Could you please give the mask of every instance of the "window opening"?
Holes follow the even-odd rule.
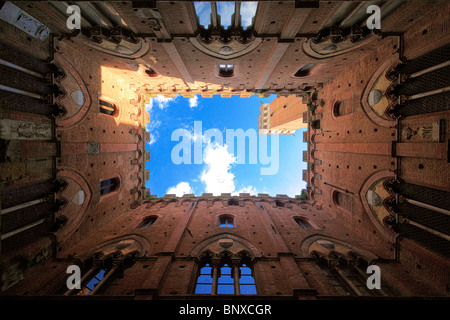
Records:
[[[240,268],[240,279],[239,277],[240,293],[243,294],[256,294],[256,288],[254,279],[252,274],[252,270],[245,264],[243,264]]]
[[[100,194],[103,195],[107,194],[117,189],[119,184],[119,180],[116,178],[110,178],[112,179],[102,180],[100,183]]]
[[[199,278],[198,276],[195,292],[195,294],[211,294],[212,292],[212,285],[213,281],[212,274],[212,266],[211,268],[209,264],[206,264],[205,266],[200,269]]]
[[[222,64],[220,65],[219,66],[219,75],[222,77],[229,77],[233,76],[234,72],[234,65]]]
[[[232,269],[227,265],[229,264],[225,264],[224,266],[220,268],[220,276],[218,279],[218,284],[217,293],[220,294],[234,294],[234,280],[232,276]]]
[[[113,116],[116,113],[117,109],[116,105],[106,101],[99,99],[99,109],[100,113],[101,113]]]
[[[139,228],[148,228],[156,221],[157,217],[148,217],[150,218],[145,218],[138,227]]]
[[[221,217],[220,220],[220,227],[225,227],[232,228],[234,227],[233,218],[226,216],[228,217]]]
[[[302,218],[295,218],[296,223],[302,228],[305,229],[312,229],[312,226],[306,219]]]

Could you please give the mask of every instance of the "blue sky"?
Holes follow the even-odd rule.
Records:
[[[151,142],[145,146],[151,153],[151,161],[146,163],[146,169],[150,169],[150,180],[146,182],[146,187],[151,189],[151,194],[160,197],[173,192],[179,196],[186,193],[193,193],[199,197],[203,193],[213,193],[213,194],[246,192],[255,195],[259,193],[267,193],[273,196],[277,194],[286,194],[292,197],[301,193],[301,189],[305,188],[305,184],[302,180],[302,170],[306,168],[306,163],[302,161],[302,152],[307,146],[302,140],[302,129],[297,130],[295,135],[279,135],[279,148],[274,145],[272,155],[272,137],[268,135],[269,156],[273,164],[263,164],[260,147],[261,137],[258,133],[258,118],[261,102],[271,102],[276,96],[262,98],[253,94],[249,99],[236,96],[225,98],[215,95],[211,98],[205,98],[198,95],[190,99],[179,96],[173,98],[155,97],[145,107],[150,114],[150,124],[146,125],[151,134]],[[256,163],[250,163],[249,153],[251,144],[249,139],[245,139],[245,161],[238,163],[237,156],[242,154],[227,147],[226,130],[239,130],[256,135]],[[190,145],[191,154],[189,163],[176,164],[172,152],[177,156],[184,154],[178,152],[182,141],[186,142],[185,146]],[[279,162],[278,171],[272,175],[261,175],[261,168],[275,167],[276,158]],[[211,129],[216,129],[220,139],[216,142],[205,135]],[[183,131],[185,136],[172,138],[172,133]],[[195,164],[194,159],[200,155],[201,163]],[[201,124],[201,133],[197,130]],[[276,150],[280,150],[277,158]]]

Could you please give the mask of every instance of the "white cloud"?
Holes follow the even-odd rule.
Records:
[[[174,194],[179,197],[180,197],[185,194],[192,194],[194,193],[191,187],[188,182],[181,182],[176,185],[177,186],[171,187],[167,190],[166,194]]]
[[[150,145],[154,144],[158,139],[159,137],[159,133],[157,129],[160,127],[161,123],[161,121],[157,120],[151,120],[149,125],[147,125],[147,128],[150,133]]]
[[[232,195],[239,195],[239,193],[248,193],[253,196],[255,196],[259,193],[258,192],[254,186],[246,186],[248,187],[241,188],[241,189],[237,191],[232,193]]]
[[[190,108],[194,108],[198,106],[199,102],[198,100],[198,96],[196,94],[194,97],[189,99],[189,104]]]
[[[200,179],[205,185],[205,193],[212,193],[215,195],[220,195],[220,193],[229,193],[234,192],[235,188],[234,179],[234,174],[230,172],[231,166],[232,164],[236,163],[236,159],[232,154],[228,152],[226,145],[208,144],[204,151],[203,160],[206,165],[205,169],[202,173]]]
[[[178,95],[173,98],[167,98],[161,95],[157,95],[157,97],[151,98],[149,102],[145,104],[145,111],[150,112],[150,122],[147,126],[147,129],[150,133],[150,145],[154,144],[158,140],[159,136],[158,128],[162,125],[161,121],[157,120],[157,116],[154,109],[155,106],[162,110],[168,107],[170,103],[174,102],[178,97]]]
[[[156,103],[157,105],[161,110],[167,108],[169,105],[169,103],[174,102],[178,97],[178,95],[173,98],[169,98],[165,97],[162,95],[157,95],[157,97],[156,98],[152,98],[152,101]]]

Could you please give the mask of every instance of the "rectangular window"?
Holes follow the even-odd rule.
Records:
[[[221,217],[220,220],[220,227],[225,227],[232,228],[234,227],[233,220],[231,217]]]
[[[224,77],[230,77],[234,75],[234,65],[228,64],[223,64],[219,65],[219,76]]]

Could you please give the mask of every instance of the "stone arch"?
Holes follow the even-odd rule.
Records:
[[[379,182],[384,179],[391,178],[395,178],[394,172],[387,170],[383,170],[375,173],[368,177],[362,186],[359,193],[360,199],[363,206],[365,210],[373,224],[377,229],[389,242],[394,243],[396,235],[391,230],[387,229],[385,220],[389,218],[387,209],[381,204],[380,210],[373,210],[373,204],[369,202],[368,197],[374,186]],[[384,199],[380,199],[382,203]],[[385,190],[387,194],[389,192]]]
[[[107,257],[115,255],[127,256],[129,255],[136,254],[139,256],[144,256],[149,255],[151,251],[151,247],[148,241],[143,237],[135,234],[131,234],[116,238],[111,239],[92,247],[84,252],[81,256],[77,257],[81,260],[85,260],[93,257],[99,255],[97,256]]]
[[[86,85],[81,76],[78,72],[75,67],[70,64],[69,61],[60,54],[55,54],[55,63],[60,66],[61,66],[65,73],[69,75],[74,79],[83,98],[82,103],[76,113],[66,119],[62,118],[57,118],[56,123],[59,129],[64,129],[75,125],[86,117],[92,104],[92,100]]]
[[[221,46],[223,49],[223,45],[220,45],[219,41],[215,41],[211,44],[208,44],[201,40],[195,37],[191,37],[189,40],[192,45],[197,49],[202,52],[210,56],[217,58],[221,60],[226,60],[235,59],[240,57],[249,53],[258,47],[262,43],[262,39],[258,38],[253,38],[250,42],[243,44],[238,42],[237,40],[232,42],[231,44],[227,44],[227,47],[233,48],[231,52],[226,54],[221,53],[220,48]]]
[[[57,232],[58,239],[63,240],[70,236],[79,226],[92,198],[92,189],[89,183],[79,172],[66,168],[57,172],[57,178],[67,182],[73,180],[79,187],[83,194],[83,201],[80,205],[80,207],[76,215],[73,219],[69,220],[67,224]],[[64,210],[60,213],[64,215],[64,211],[68,207],[66,206]],[[64,190],[61,196],[64,198]]]
[[[206,239],[193,248],[188,256],[197,257],[201,256],[205,252],[209,252],[213,254],[217,255],[225,250],[235,255],[236,255],[243,251],[247,251],[253,258],[262,257],[261,251],[249,241],[245,239],[235,235],[225,233],[221,233]]]
[[[374,35],[370,35],[359,41],[354,42],[350,39],[346,39],[338,43],[333,43],[333,40],[330,38],[323,41],[318,42],[313,39],[308,39],[302,42],[302,49],[304,53],[311,57],[319,59],[324,59],[329,58],[347,53],[358,48],[365,46],[377,39]]]
[[[398,64],[398,58],[394,57],[380,65],[380,66],[375,72],[365,87],[361,99],[362,108],[370,120],[383,127],[393,127],[395,124],[395,120],[386,116],[385,112],[389,107],[391,103],[387,97],[388,89],[392,82],[387,76],[392,69],[394,65]],[[369,104],[369,97],[374,91],[380,92],[381,95],[380,101],[376,105],[381,105],[381,109],[377,111],[375,107]],[[382,89],[384,92],[379,91]]]
[[[337,252],[344,256],[354,255],[358,255],[368,262],[372,261],[378,258],[375,254],[365,249],[331,237],[318,234],[316,234],[304,239],[300,245],[300,252],[303,257],[310,257],[312,251],[320,249],[321,253],[327,255],[331,252]],[[333,244],[333,247],[326,247],[327,242]]]
[[[130,49],[131,48],[126,48],[122,45],[116,45],[116,48],[111,48],[103,47],[100,45],[94,43],[85,37],[82,36],[75,39],[88,47],[99,51],[108,54],[118,57],[130,59],[137,59],[142,57],[148,53],[151,48],[150,41],[140,38],[136,44],[130,44],[136,48]],[[108,45],[110,44],[105,41]]]

